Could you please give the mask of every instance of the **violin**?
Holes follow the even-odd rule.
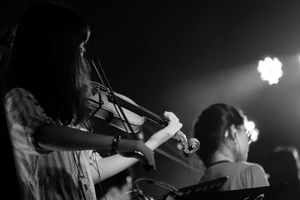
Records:
[[[111,125],[123,131],[129,132],[134,134],[139,132],[141,125],[145,122],[145,118],[149,119],[164,126],[168,126],[168,121],[164,119],[156,114],[141,106],[135,103],[134,101],[127,97],[114,91],[111,87],[103,69],[97,56],[97,58],[102,75],[101,76],[94,62],[92,60],[92,65],[97,73],[100,80],[101,80],[102,84],[95,82],[91,82],[92,90],[92,94],[89,100],[94,106],[92,113],[92,115],[98,117],[107,121]],[[188,154],[193,153],[198,150],[200,146],[200,142],[195,138],[190,138],[188,141],[186,136],[182,131],[178,131],[173,138],[177,140],[180,144],[184,152]]]
[[[121,94],[117,93],[113,91],[108,92],[108,89],[101,84],[97,82],[92,82],[93,90],[92,95],[89,99],[95,106],[92,115],[105,120],[111,125],[126,132],[130,132],[127,130],[131,130],[131,133],[135,134],[139,133],[141,127],[147,118],[164,126],[168,126],[168,121],[164,119],[158,115],[139,105],[129,98]],[[188,140],[186,136],[182,131],[178,131],[173,138],[177,140],[180,144],[184,152],[189,154],[194,152],[198,150],[200,145],[199,141],[195,138],[191,138]],[[117,107],[113,101],[113,97],[111,96],[111,92],[113,92],[117,101],[120,103],[121,108]],[[122,109],[125,115],[119,115]],[[127,118],[128,122],[127,124],[125,118]]]
[[[115,104],[111,94],[109,93],[107,88],[106,88],[101,84],[97,82],[91,82],[92,88],[92,95],[89,99],[92,104],[93,109],[91,115],[104,120],[113,126],[125,132],[129,132],[130,131],[135,134],[139,133],[141,125],[145,122],[145,117],[144,117],[136,112],[134,112],[134,108],[139,107],[134,101],[127,97],[121,94],[114,92],[115,97],[121,104],[121,108],[117,106]],[[125,115],[120,115],[122,109]],[[125,123],[128,120],[129,123]],[[128,119],[126,121],[125,117]]]

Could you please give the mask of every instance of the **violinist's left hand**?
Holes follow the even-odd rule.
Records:
[[[165,113],[164,111],[164,116],[168,122],[168,125],[162,129],[157,132],[148,139],[145,144],[151,149],[153,150],[171,138],[182,128],[182,124],[174,113],[166,111]]]

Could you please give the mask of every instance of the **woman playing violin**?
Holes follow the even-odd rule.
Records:
[[[183,126],[172,112],[165,112],[164,115],[169,122],[167,126],[154,134],[151,138],[144,143],[136,140],[117,139],[111,136],[91,133],[88,118],[90,110],[88,98],[91,92],[89,73],[89,68],[84,63],[84,45],[88,40],[90,33],[89,27],[81,17],[69,9],[55,4],[45,3],[39,3],[27,9],[23,14],[18,24],[17,29],[5,75],[4,87],[5,97],[4,101],[9,131],[11,136],[20,184],[20,188],[23,193],[25,199],[96,199],[94,184],[111,176],[129,167],[138,161],[135,157],[124,157],[119,154],[104,158],[100,158],[94,150],[108,149],[113,148],[119,152],[125,152],[138,151],[145,157],[148,165],[155,167],[155,163],[153,150],[173,136]]]

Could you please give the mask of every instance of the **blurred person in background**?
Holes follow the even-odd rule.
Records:
[[[293,200],[300,199],[300,163],[298,150],[297,147],[284,145],[285,146],[279,146],[275,147],[271,153],[267,156],[263,165],[265,170],[268,175],[269,182],[271,186],[274,185],[287,184],[286,188],[282,195],[277,199],[284,199]]]
[[[223,191],[230,190],[234,190],[266,186],[270,186],[265,171],[259,164],[247,162],[248,156],[249,146],[252,141],[251,138],[251,134],[246,127],[247,117],[241,110],[236,107],[223,103],[217,103],[209,106],[199,115],[195,122],[193,127],[194,135],[200,142],[201,146],[197,153],[199,157],[203,162],[205,164],[206,170],[203,176],[201,177],[200,182],[207,182],[219,178],[228,176],[229,178],[225,183],[221,189]]]

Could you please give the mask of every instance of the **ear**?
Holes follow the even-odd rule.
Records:
[[[228,130],[228,137],[232,139],[234,141],[236,141],[238,134],[238,132],[235,126],[233,125],[231,125]],[[225,135],[226,137],[226,132]]]

